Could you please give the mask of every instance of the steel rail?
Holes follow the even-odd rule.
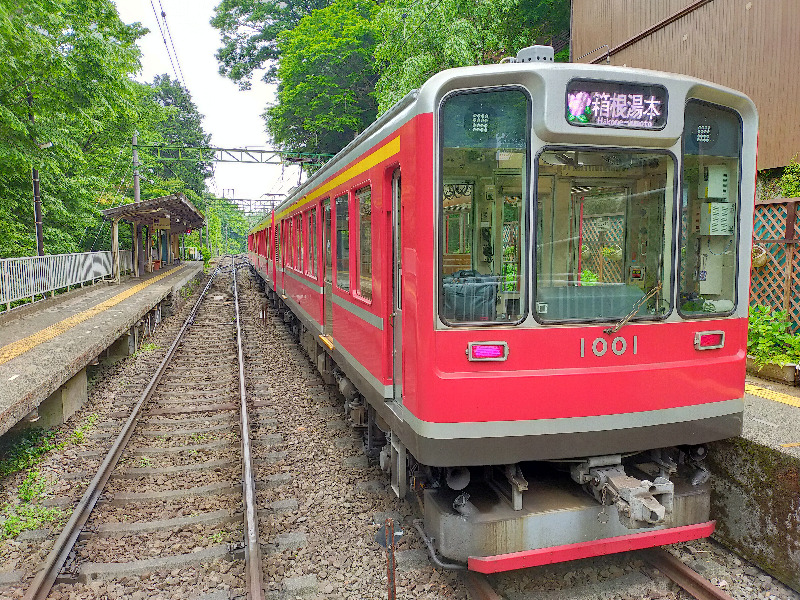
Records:
[[[47,597],[93,509],[114,469],[132,434],[143,407],[151,397],[153,391],[160,381],[185,333],[193,322],[199,307],[219,270],[218,267],[213,273],[175,339],[162,360],[153,377],[145,388],[122,429],[81,499],[44,562],[43,568],[37,573],[22,600],[43,600]]]
[[[503,600],[501,596],[493,589],[485,576],[481,574],[471,571],[465,571],[464,578],[467,588],[468,594],[472,600]]]
[[[243,473],[243,487],[245,506],[245,570],[247,582],[247,595],[250,600],[264,600],[264,594],[262,564],[259,537],[259,530],[256,497],[256,484],[254,475],[251,448],[249,419],[246,401],[245,379],[238,291],[237,270],[234,258],[233,260],[233,280],[239,375],[241,430]]]
[[[700,575],[668,552],[660,548],[653,548],[643,552],[645,559],[653,566],[691,595],[698,600],[735,600],[731,596]]]

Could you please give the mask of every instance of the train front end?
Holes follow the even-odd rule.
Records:
[[[472,570],[492,572],[699,538],[711,534],[709,478],[703,463],[707,443],[740,434],[742,420],[757,122],[754,104],[742,94],[697,79],[646,70],[517,61],[511,64],[451,70],[438,74],[421,88],[417,102],[433,114],[434,169],[430,202],[403,203],[402,412],[405,427],[398,436],[414,459],[412,474],[425,490],[425,529],[444,559],[468,563]]]

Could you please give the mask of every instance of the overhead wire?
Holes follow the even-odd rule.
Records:
[[[149,0],[161,35],[161,36],[164,43],[171,66],[176,78],[185,88],[185,83],[181,79],[179,72],[175,65],[170,48],[168,43],[158,14],[154,4],[153,0]]]
[[[165,28],[167,32],[174,57],[177,64],[180,75],[184,88],[188,88],[186,84],[186,80],[182,70],[182,68],[177,52],[175,48],[174,42],[168,22],[166,17],[166,13],[163,8],[161,0],[158,0],[159,6],[161,10],[161,15]]]

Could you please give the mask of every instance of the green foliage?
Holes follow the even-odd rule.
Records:
[[[70,441],[75,444],[81,444],[86,440],[86,435],[94,426],[98,418],[98,413],[92,413],[83,424],[76,428],[70,435]]]
[[[381,7],[378,17],[378,26],[384,35],[374,53],[383,70],[375,89],[380,113],[384,112],[410,91],[419,87],[430,77],[443,69],[480,64],[496,63],[505,56],[514,56],[519,49],[533,44],[542,39],[547,40],[569,30],[569,2],[565,0],[442,0],[431,5],[410,0],[387,0]]]
[[[330,6],[317,10],[300,20],[297,26],[279,36],[281,58],[277,73],[280,80],[276,104],[265,111],[268,132],[279,147],[299,152],[336,153],[375,119],[377,107],[372,93],[377,73],[373,57],[376,35],[373,19],[378,7],[370,0],[335,0]]]
[[[16,432],[10,432],[0,437],[0,474],[0,478],[31,467],[39,462],[43,456],[52,450],[63,446],[54,443],[55,431],[38,428],[31,428]]]
[[[24,502],[29,503],[39,498],[44,492],[46,484],[39,471],[32,468],[28,473],[25,479],[19,487],[18,492],[19,499]]]
[[[784,169],[779,181],[779,184],[784,197],[791,198],[800,197],[800,165],[794,157]]]
[[[774,311],[771,307],[760,306],[750,307],[749,318],[747,352],[759,366],[769,363],[775,363],[781,366],[794,363],[800,363],[800,335],[789,334],[789,323],[786,311]]]
[[[139,69],[139,51],[135,41],[145,33],[139,24],[127,25],[121,22],[111,0],[6,0],[0,8],[0,174],[0,256],[34,254],[35,244],[32,225],[31,168],[40,170],[44,223],[45,247],[49,253],[79,250],[86,227],[96,223],[94,207],[97,193],[109,187],[115,171],[119,173],[120,141],[135,114],[138,100],[137,85],[128,77]]]
[[[204,270],[208,269],[209,262],[211,258],[211,251],[204,244],[201,248],[201,253],[203,258],[204,266]]]
[[[304,16],[309,15],[313,10],[327,7],[330,0],[290,0],[283,2],[276,0],[222,0],[215,10],[215,15],[211,21],[211,25],[220,30],[223,45],[217,52],[216,56],[220,64],[219,73],[238,83],[241,89],[249,89],[254,71],[267,68],[262,80],[271,83],[275,83],[276,63],[279,56],[278,38],[281,33],[295,27]]]
[[[102,220],[99,210],[132,201],[132,135],[138,130],[140,144],[175,145],[200,147],[208,145],[211,138],[202,130],[202,118],[187,91],[167,76],[158,76],[150,86],[131,79],[140,69],[138,41],[147,31],[138,24],[123,24],[111,0],[1,0],[0,5],[0,257],[35,255],[31,170],[37,168],[40,176],[45,252],[51,254],[111,248],[110,225]],[[142,149],[142,199],[179,192],[206,197],[205,180],[212,172],[207,156],[188,162],[158,162]],[[120,248],[131,248],[129,227],[120,228]]]
[[[57,508],[48,508],[41,505],[46,487],[46,481],[38,470],[30,470],[18,489],[18,502],[14,504],[4,504],[0,510],[0,539],[13,538],[23,531],[27,530],[38,529],[49,523],[55,523],[61,521],[64,516],[62,511]]]
[[[161,138],[159,143],[169,146],[208,147],[212,137],[202,129],[202,116],[191,98],[190,93],[176,80],[173,80],[166,74],[155,77],[151,86],[154,92],[153,100],[164,108],[164,119],[155,127]],[[204,160],[175,162],[169,161],[151,161],[148,172],[164,180],[178,180],[184,188],[188,188],[199,194],[205,192],[205,179],[213,175],[212,163],[213,153],[206,150]],[[174,150],[163,150],[161,156],[175,158],[179,153]]]
[[[599,281],[599,276],[592,271],[588,269],[584,269],[581,273],[581,285],[586,286],[591,286],[596,285]]]

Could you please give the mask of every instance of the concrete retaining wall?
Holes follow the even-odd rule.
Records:
[[[709,467],[712,473],[712,517],[717,519],[716,538],[790,587],[800,591],[800,459],[743,438],[733,438],[709,445]]]

